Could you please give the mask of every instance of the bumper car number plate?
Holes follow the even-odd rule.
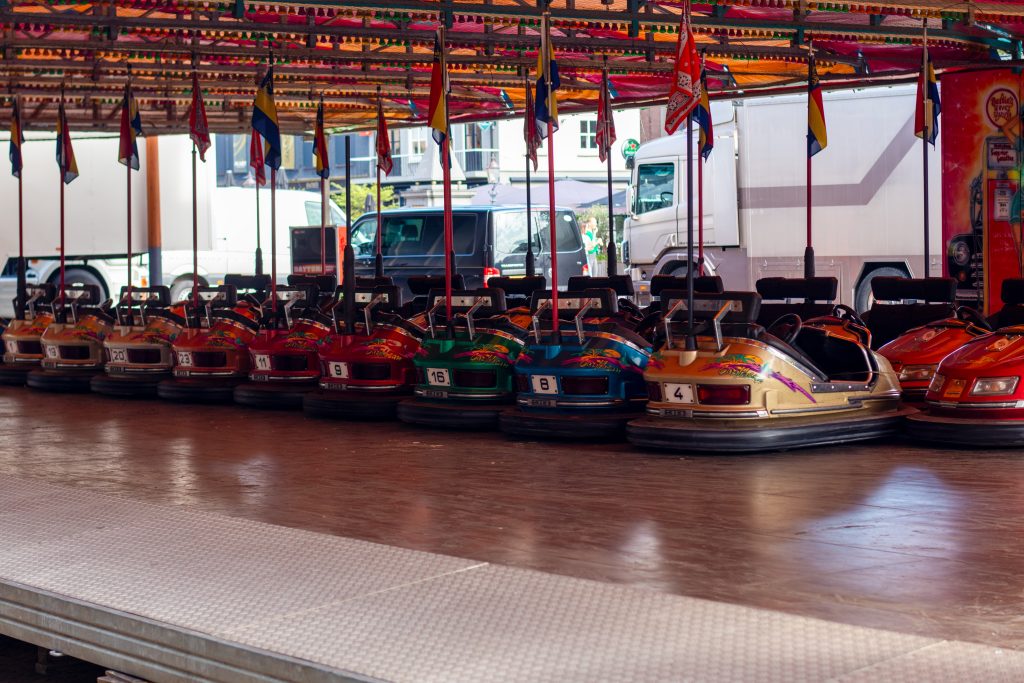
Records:
[[[113,362],[122,362],[122,363],[127,361],[127,353],[126,349],[119,349],[115,348],[110,350],[110,361]]]
[[[189,352],[178,352],[177,356],[178,356],[177,360],[179,365],[188,366],[192,366],[192,354]]]
[[[264,370],[269,370],[271,366],[270,356],[266,354],[255,354],[255,361],[254,363],[257,369]]]
[[[341,362],[331,362],[328,367],[330,376],[336,378],[347,379],[349,376],[348,364]]]
[[[451,378],[450,371],[445,368],[428,368],[426,371],[426,376],[429,384],[433,386],[451,386]]]
[[[56,359],[58,356],[58,348],[54,345],[46,345],[45,350],[47,358]]]
[[[669,383],[665,383],[664,388],[664,398],[666,402],[691,404],[695,403],[693,384]]]
[[[557,394],[558,390],[557,377],[549,375],[535,375],[531,377],[531,384],[534,393],[543,394]]]

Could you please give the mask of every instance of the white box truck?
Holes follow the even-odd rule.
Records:
[[[813,159],[815,274],[839,278],[841,302],[865,310],[870,302],[870,279],[877,275],[923,276],[923,206],[921,141],[914,136],[915,86],[895,86],[824,94],[829,146]],[[704,170],[704,227],[706,268],[722,276],[728,289],[751,289],[758,278],[773,276],[802,277],[806,221],[806,95],[794,95],[712,103],[716,146]],[[623,259],[640,292],[655,274],[685,274],[687,222],[684,131],[642,144],[634,159],[630,192],[630,214],[624,224]],[[940,149],[929,155],[931,179],[931,276],[942,275]],[[694,196],[694,226],[698,222]]]

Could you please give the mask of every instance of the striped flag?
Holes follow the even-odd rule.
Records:
[[[57,126],[56,151],[56,160],[61,171],[63,183],[69,184],[79,175],[76,161],[73,150],[67,121],[64,101],[62,96],[59,107]]]
[[[813,54],[811,54],[808,61],[809,76],[808,81],[808,131],[807,135],[808,151],[808,156],[812,157],[827,147],[827,132],[823,106],[822,91],[815,67]]]
[[[385,175],[389,175],[393,168],[393,162],[391,154],[391,145],[390,138],[383,110],[382,101],[378,96],[376,139],[377,166]]]
[[[21,123],[20,110],[18,99],[14,97],[13,102],[10,128],[9,159],[11,163],[13,176],[20,178],[23,166],[22,146],[24,142],[24,135]]]
[[[694,117],[699,127],[699,153],[706,161],[712,152],[714,146],[713,127],[707,83],[707,76],[706,67],[702,64],[700,84],[700,95],[698,103],[694,111]]]
[[[313,144],[313,153],[316,159],[315,163],[317,175],[324,179],[330,178],[330,164],[327,140],[324,128],[324,121],[323,98],[321,97],[317,110]]]
[[[197,72],[192,71],[192,97],[189,112],[189,125],[190,137],[197,149],[201,160],[205,162],[205,154],[211,145],[211,141],[207,118]]]
[[[917,99],[917,104],[915,116],[915,135],[920,138],[925,139],[934,146],[939,132],[939,116],[941,112],[941,106],[938,83],[934,69],[928,55],[927,46],[924,50],[924,63],[921,75],[918,80]]]
[[[681,21],[676,53],[676,61],[666,109],[665,129],[668,134],[674,133],[698,104],[700,97],[700,77],[701,73],[700,58],[697,51],[688,13],[684,11]]]
[[[538,149],[542,143],[542,139],[537,122],[532,89],[529,86],[525,88],[526,102],[524,113],[524,138],[526,142],[528,159],[532,161],[535,172],[538,168]]]
[[[265,169],[265,164],[262,141],[258,133],[255,129],[251,129],[250,145],[249,152],[250,160],[249,165],[253,168],[254,172],[255,180],[258,186],[265,186],[267,181]]]
[[[616,134],[611,106],[611,97],[608,73],[603,73],[598,108],[596,139],[600,162],[605,162],[609,157],[612,146],[616,140]]]
[[[449,81],[447,71],[447,60],[442,32],[440,30],[436,33],[431,78],[431,85],[428,112],[428,126],[433,130],[432,137],[439,146],[443,144],[448,135],[447,96],[450,91]]]
[[[258,87],[254,103],[252,118],[252,126],[263,138],[266,142],[265,157],[266,165],[275,171],[280,168],[282,160],[282,146],[273,86],[273,66],[271,65],[262,79]]]
[[[537,124],[537,132],[541,140],[547,138],[547,125],[550,119],[553,132],[559,129],[557,98],[556,93],[560,86],[560,77],[553,44],[550,35],[550,26],[546,14],[542,21],[541,44],[538,54],[536,95],[534,100],[535,116]],[[550,79],[551,103],[548,102],[548,79]]]
[[[120,129],[120,140],[118,162],[129,167],[138,172],[140,165],[137,138],[143,134],[140,114],[138,106],[133,94],[130,81],[125,83],[125,91],[122,106]]]

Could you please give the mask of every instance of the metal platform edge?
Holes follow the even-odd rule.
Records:
[[[155,681],[174,683],[193,683],[198,680],[220,683],[273,683],[281,681],[308,683],[380,683],[375,679],[226,641],[210,635],[174,627],[132,614],[102,607],[14,582],[0,580],[0,634],[43,647],[101,666]]]

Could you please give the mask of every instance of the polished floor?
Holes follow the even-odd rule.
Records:
[[[101,492],[488,562],[527,568],[922,635],[1024,649],[1024,459],[1019,452],[944,451],[894,443],[744,457],[654,456],[620,444],[558,445],[513,442],[498,435],[468,435],[420,430],[395,424],[356,425],[308,420],[299,414],[259,412],[228,406],[214,408],[41,394],[20,388],[0,390],[0,472]]]

